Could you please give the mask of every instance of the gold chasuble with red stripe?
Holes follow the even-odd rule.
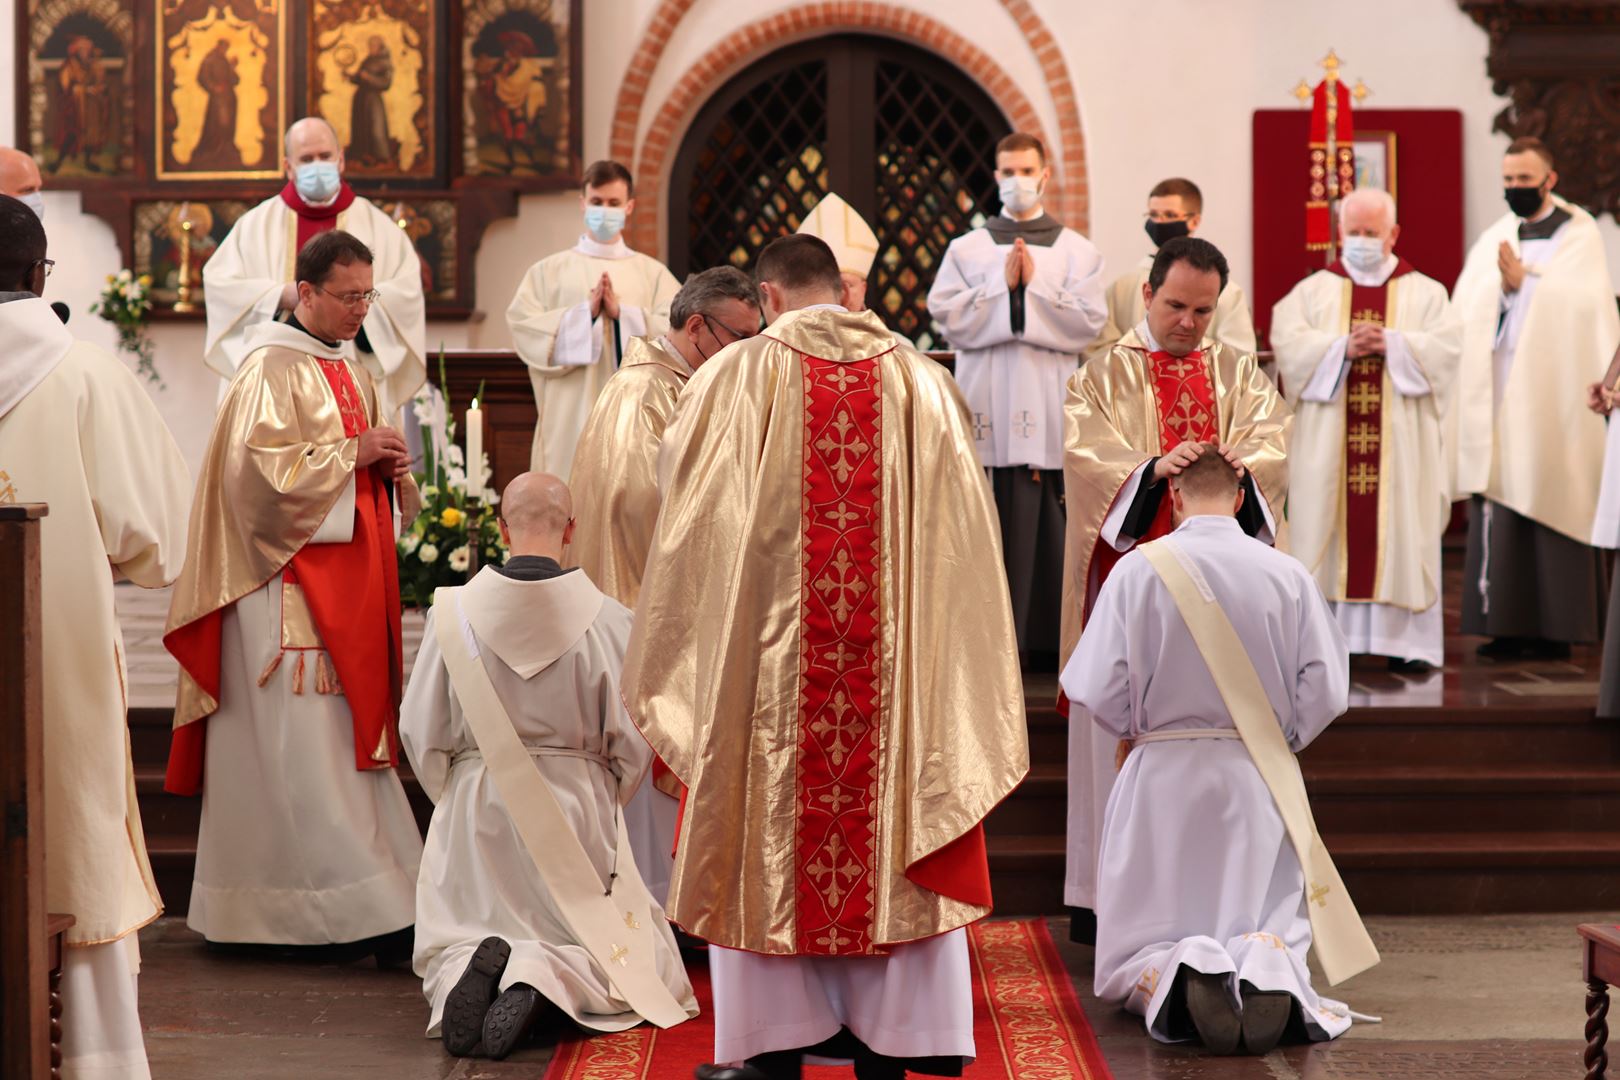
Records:
[[[369,376],[342,359],[323,357],[277,344],[251,352],[222,403],[199,477],[188,537],[187,561],[175,588],[164,643],[182,670],[165,788],[179,794],[196,794],[201,788],[205,751],[205,718],[218,709],[221,692],[221,619],[226,608],[281,573],[282,648],[259,677],[261,687],[286,662],[297,694],[305,691],[307,656],[317,672],[307,680],[310,692],[343,695],[352,711],[357,770],[387,768],[396,765],[399,747],[397,724],[402,672],[401,617],[391,506],[385,485],[372,468],[355,469],[359,435],[377,421]],[[308,543],[339,501],[352,476],[355,487],[353,535],[346,543]],[[305,337],[284,326],[275,331],[279,340]]]
[[[1353,602],[1377,601],[1383,545],[1380,480],[1390,471],[1385,449],[1389,444],[1384,403],[1393,393],[1383,356],[1366,356],[1350,361],[1345,386],[1345,440],[1342,499],[1344,528],[1340,532],[1341,599]],[[1352,282],[1341,262],[1333,262],[1328,271],[1342,277],[1346,293],[1344,333],[1360,322],[1386,328],[1394,315],[1394,283],[1413,268],[1403,258],[1383,285],[1368,287]]]
[[[730,347],[697,371],[680,398],[662,450],[663,499],[624,672],[625,704],[656,750],[687,787],[667,908],[674,921],[713,944],[763,953],[832,956],[881,954],[893,945],[941,934],[985,916],[991,903],[982,820],[1027,771],[1027,742],[1017,653],[993,504],[960,395],[946,370],[896,339],[874,315],[827,308],[788,313],[759,337]]]

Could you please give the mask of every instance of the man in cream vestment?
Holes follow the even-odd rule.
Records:
[[[985,568],[997,556],[995,516],[960,394],[944,369],[895,339],[872,312],[845,312],[837,261],[822,240],[798,234],[777,239],[761,253],[757,271],[768,328],[701,367],[682,393],[660,457],[662,504],[624,668],[624,701],[650,743],[687,788],[669,900],[670,918],[710,944],[717,1063],[748,1062],[773,1080],[799,1076],[805,1053],[854,1058],[863,1077],[935,1071],[975,1055],[965,926],[990,912],[982,820],[1027,771],[1026,727],[1005,583]],[[758,1074],[704,1066],[697,1076],[727,1078]]]
[[[441,1035],[449,1052],[466,1056],[482,1041],[485,1056],[504,1058],[549,1005],[589,1030],[609,1032],[632,1027],[643,1019],[614,989],[611,957],[594,955],[570,926],[568,912],[552,894],[515,827],[506,799],[485,761],[490,752],[469,728],[462,695],[437,639],[446,604],[431,608],[401,715],[401,737],[418,779],[435,805],[417,888],[415,966],[431,1006],[427,1035]],[[459,593],[459,635],[472,646],[543,782],[549,786],[595,872],[594,890],[622,889],[635,870],[627,851],[618,851],[620,810],[638,788],[646,788],[651,751],[624,711],[617,682],[632,618],[627,608],[601,593],[582,570],[563,570],[557,559],[573,526],[568,489],[556,477],[526,472],[509,483],[500,502],[502,532],[512,552],[502,568],[486,567]],[[659,915],[631,934],[656,953],[656,969],[667,990],[696,1014],[696,1005],[667,921]]]
[[[1342,259],[1298,284],[1274,309],[1271,336],[1284,389],[1296,414],[1289,459],[1291,479],[1288,515],[1292,552],[1312,570],[1354,653],[1386,656],[1401,671],[1438,667],[1443,661],[1444,629],[1440,602],[1441,536],[1451,516],[1442,428],[1461,350],[1462,327],[1441,284],[1418,272],[1393,252],[1399,232],[1393,198],[1379,189],[1357,189],[1341,205]]]
[[[114,580],[125,579],[147,588],[166,586],[180,571],[190,479],[178,449],[143,387],[120,362],[93,344],[76,342],[44,299],[46,236],[37,216],[21,201],[0,195],[0,393],[0,503],[48,503],[48,514],[41,522],[41,559],[46,904],[50,911],[73,914],[62,971],[63,1077],[144,1080],[148,1074],[136,997],[137,931],[163,911],[145,850],[127,737],[123,648],[114,605]]]
[[[250,337],[261,323],[286,320],[299,302],[294,273],[297,254],[312,237],[332,228],[348,232],[373,251],[376,296],[355,339],[340,343],[344,356],[363,365],[383,393],[382,415],[389,418],[415,395],[425,379],[426,327],[420,258],[406,233],[387,212],[354,192],[342,178],[346,162],[334,131],[324,119],[310,116],[292,125],[286,134],[284,168],[288,181],[280,193],[242,214],[203,268],[207,329],[204,361],[228,383],[259,339]]]
[[[838,261],[843,287],[841,303],[849,312],[865,311],[868,279],[878,252],[878,238],[864,218],[836,193],[828,193],[815,206],[796,231],[800,234],[816,236],[828,244]]]
[[[1291,413],[1254,356],[1208,338],[1208,328],[1229,275],[1224,256],[1206,241],[1184,236],[1165,242],[1145,283],[1145,318],[1109,352],[1088,361],[1068,382],[1065,443],[1068,532],[1063,584],[1063,662],[1067,662],[1101,587],[1125,550],[1171,531],[1167,482],[1197,455],[1191,446],[1212,441],[1244,469],[1245,505],[1239,520],[1246,533],[1275,541],[1288,491],[1285,457]],[[1115,741],[1077,709],[1070,712],[1065,903],[1076,911],[1070,932],[1079,940],[1089,940],[1089,911],[1095,898],[1095,867],[1104,809],[1115,775]]]
[[[1210,443],[1170,484],[1178,526],[1169,536],[1124,555],[1103,586],[1078,646],[1061,676],[1065,691],[1112,737],[1133,741],[1108,804],[1099,863],[1095,989],[1099,998],[1143,1016],[1149,1033],[1160,1042],[1199,1038],[1215,1053],[1232,1053],[1241,1039],[1250,1053],[1264,1054],[1276,1044],[1294,1012],[1312,1039],[1332,1039],[1349,1028],[1348,1009],[1318,997],[1305,960],[1314,938],[1308,905],[1333,886],[1307,879],[1279,801],[1241,724],[1235,722],[1218,668],[1247,662],[1256,673],[1257,724],[1279,725],[1287,743],[1282,756],[1302,750],[1347,708],[1349,672],[1345,640],[1311,576],[1299,562],[1244,534],[1232,514],[1243,499],[1236,475]],[[1206,602],[1217,606],[1235,632],[1238,656],[1220,661],[1194,631],[1153,560],[1166,546]],[[1363,946],[1351,967],[1359,970],[1377,959],[1351,907],[1350,915]]]
[[[181,664],[181,676],[166,786],[174,794],[202,794],[203,802],[188,925],[212,941],[290,946],[367,942],[347,951],[375,951],[383,962],[407,955],[421,837],[397,773],[401,627],[390,485],[396,484],[406,521],[416,514],[403,437],[382,423],[374,381],[340,346],[358,332],[372,294],[371,253],[350,234],[332,230],[308,242],[298,259],[299,304],[288,323],[264,322],[216,417],[193,505],[187,564],[173,594],[165,645]]]
[[[1601,376],[1620,339],[1620,323],[1599,229],[1590,214],[1552,194],[1557,181],[1551,153],[1538,139],[1518,139],[1503,158],[1504,193],[1512,211],[1485,230],[1470,252],[1452,295],[1464,328],[1462,356],[1447,431],[1453,497],[1471,497],[1462,604],[1463,632],[1493,637],[1480,651],[1497,657],[1567,655],[1570,643],[1597,640],[1602,562],[1591,542],[1604,454],[1604,422],[1586,407],[1587,387]]]
[[[990,476],[1000,518],[1003,552],[1021,653],[1050,670],[1059,646],[1061,615],[1057,583],[1061,580],[1066,506],[1063,472],[1063,403],[1066,383],[1105,321],[1103,260],[1092,243],[1045,212],[1041,199],[1051,174],[1041,142],[1030,135],[1016,132],[1002,140],[995,153],[1003,214],[950,243],[928,297],[928,309],[956,354],[955,376],[968,403],[975,445]]]
[[[630,339],[659,337],[669,329],[669,306],[680,284],[664,265],[649,256],[632,251],[621,236],[628,217],[634,210],[632,175],[618,162],[598,161],[586,170],[581,203],[586,231],[572,248],[541,259],[527,271],[506,313],[516,351],[529,368],[539,414],[531,456],[531,468],[560,476],[570,475],[577,443],[599,393],[626,359]]]
[[[1159,182],[1149,193],[1144,227],[1155,251],[1174,238],[1194,235],[1202,221],[1203,198],[1198,185],[1184,178],[1172,178]],[[1106,294],[1108,318],[1102,330],[1088,351],[1088,356],[1105,355],[1144,315],[1143,287],[1154,260],[1150,253],[1109,285]],[[1243,288],[1230,278],[1221,293],[1207,334],[1241,352],[1255,352],[1257,340],[1252,318]]]

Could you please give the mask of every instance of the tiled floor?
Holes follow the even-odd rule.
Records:
[[[1212,1058],[1193,1047],[1156,1044],[1143,1033],[1139,1018],[1097,1004],[1090,994],[1091,950],[1062,941],[1067,926],[1054,920],[1053,930],[1116,1080],[1382,1080],[1389,1078],[1467,1077],[1471,1080],[1543,1080],[1580,1076],[1584,997],[1574,925],[1613,916],[1559,915],[1454,919],[1374,918],[1368,923],[1385,956],[1383,965],[1334,990],[1358,1011],[1385,1017],[1382,1025],[1358,1025],[1334,1044],[1288,1047],[1261,1058]],[[368,962],[345,967],[245,960],[208,953],[179,920],[163,920],[143,933],[142,1009],[153,1076],[159,1080],[281,1080],[288,1077],[387,1078],[391,1080],[537,1080],[551,1055],[544,1043],[526,1048],[504,1063],[452,1059],[422,1034],[427,1013],[417,980],[406,971],[378,971]]]

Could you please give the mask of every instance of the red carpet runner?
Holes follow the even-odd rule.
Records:
[[[964,1080],[1111,1080],[1111,1076],[1043,920],[1039,920],[981,922],[968,930],[974,977],[976,1061],[964,1071]],[[543,1080],[686,1080],[697,1065],[711,1060],[714,1042],[707,968],[699,964],[690,971],[703,1015],[674,1029],[663,1032],[646,1025],[622,1033],[562,1042]],[[830,1080],[850,1076],[850,1069],[808,1067],[805,1080]]]

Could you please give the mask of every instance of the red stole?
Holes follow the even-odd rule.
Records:
[[[295,212],[297,223],[294,256],[313,236],[336,227],[336,218],[350,207],[357,197],[346,182],[342,182],[337,197],[331,205],[318,207],[309,205],[299,196],[294,185],[289,181],[279,194],[282,201]]]
[[[1218,416],[1210,371],[1202,351],[1195,351],[1182,358],[1160,351],[1148,354],[1160,431],[1160,455],[1168,453],[1183,442],[1219,442]],[[1096,585],[1087,589],[1085,611],[1088,616],[1098,592],[1114,566],[1124,554],[1099,536],[1093,553],[1091,579]],[[1173,525],[1171,500],[1167,495],[1161,498],[1153,521],[1146,534],[1136,539],[1139,544],[1170,534]],[[1151,483],[1151,477],[1143,477],[1143,483]]]
[[[283,569],[284,579],[299,584],[325,650],[329,654],[353,718],[356,769],[364,770],[393,767],[398,761],[397,721],[402,679],[401,613],[391,510],[384,485],[371,468],[356,469],[355,529],[349,543],[305,545]],[[168,634],[164,645],[212,698],[221,699],[221,633],[223,608]],[[165,782],[166,791],[191,796],[201,791],[204,770],[206,717],[174,730]],[[316,359],[338,402],[346,439],[355,437],[368,428],[363,399],[345,361]]]
[[[1380,483],[1385,470],[1386,418],[1383,406],[1386,394],[1386,370],[1383,356],[1368,356],[1351,361],[1344,389],[1345,421],[1343,540],[1343,599],[1350,601],[1372,601],[1376,600],[1382,545],[1380,541]],[[1385,284],[1368,288],[1350,281],[1342,263],[1336,261],[1328,270],[1348,280],[1350,291],[1346,329],[1356,323],[1371,323],[1383,327],[1392,313],[1391,286],[1395,280],[1413,268],[1402,259]]]

